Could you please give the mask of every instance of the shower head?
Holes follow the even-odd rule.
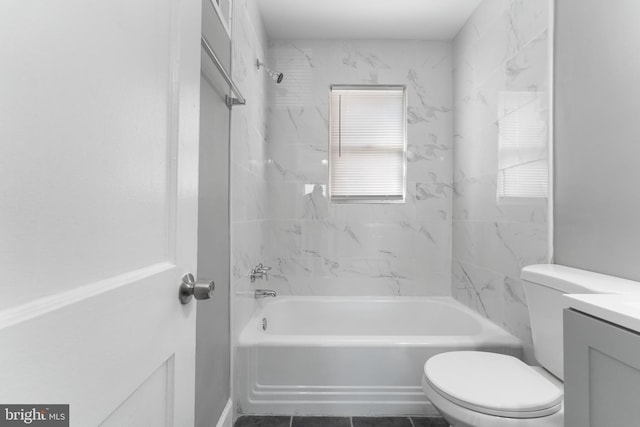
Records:
[[[259,60],[256,60],[257,69],[264,68],[265,70],[272,79],[278,84],[282,82],[284,76],[283,73],[277,72],[269,68],[263,63],[258,59]]]

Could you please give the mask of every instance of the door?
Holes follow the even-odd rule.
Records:
[[[182,305],[177,297],[181,276],[197,269],[198,114],[200,55],[200,2],[196,0],[66,0],[0,1],[0,196],[0,405],[21,404],[24,412],[34,409],[46,416],[48,404],[68,404],[70,426],[193,426],[196,303]],[[0,408],[0,422],[10,415]]]

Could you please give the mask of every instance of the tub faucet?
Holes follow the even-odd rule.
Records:
[[[264,278],[268,280],[268,271],[272,269],[269,267],[265,266],[261,263],[255,267],[251,270],[250,277],[251,283],[253,283],[254,282],[256,278]]]
[[[264,289],[256,289],[254,293],[255,298],[274,297],[276,297],[276,291],[272,290]]]

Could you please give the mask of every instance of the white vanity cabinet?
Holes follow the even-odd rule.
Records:
[[[608,320],[617,320],[616,316],[611,317],[582,301],[572,300],[570,304],[573,308],[564,310],[564,355],[565,391],[565,427],[623,427],[640,426],[640,333],[636,330],[628,328],[634,324],[626,322],[626,327]],[[594,314],[610,318],[594,317]]]

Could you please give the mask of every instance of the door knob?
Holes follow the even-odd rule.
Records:
[[[179,290],[179,299],[182,304],[187,304],[193,296],[197,300],[210,299],[215,289],[215,281],[201,280],[196,281],[194,277],[191,273],[187,273],[182,278]]]

